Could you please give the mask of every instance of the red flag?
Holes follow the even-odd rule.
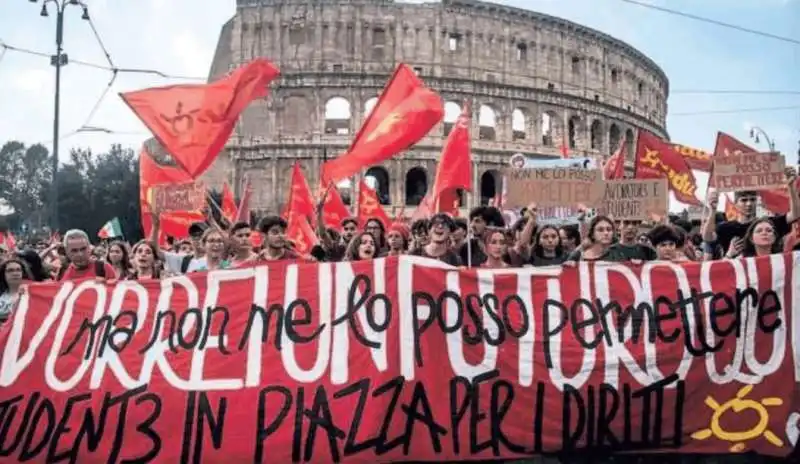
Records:
[[[775,214],[785,214],[789,211],[790,205],[790,201],[788,188],[784,188],[779,190],[760,190],[758,193],[765,208]],[[758,151],[746,145],[737,139],[723,132],[718,132],[714,153],[715,156],[722,156],[740,153],[753,153]],[[708,185],[713,186],[713,169]],[[795,185],[800,188],[800,180]]]
[[[462,112],[456,121],[443,147],[432,190],[433,204],[436,211],[451,213],[458,207],[458,198],[457,189],[472,191],[472,169],[470,128],[471,120],[471,111],[469,102],[465,102]]]
[[[436,93],[426,87],[410,67],[401,63],[397,68],[381,94],[375,106],[364,122],[354,139],[348,152],[323,164],[321,176],[323,185],[345,179],[360,171],[364,167],[377,164],[405,150],[424,137],[443,117],[444,111],[441,99]]]
[[[178,184],[192,181],[191,176],[175,165],[175,161],[160,147],[156,141],[152,140],[143,145],[139,158],[140,168],[140,199],[141,221],[145,237],[150,233],[152,225],[149,192],[155,186],[166,184]],[[159,243],[166,243],[166,234],[178,238],[188,237],[188,228],[192,223],[205,221],[205,216],[200,212],[185,212],[170,212],[161,214]]]
[[[306,217],[302,215],[291,213],[287,222],[287,239],[291,240],[294,244],[295,250],[299,254],[304,256],[309,254],[313,246],[317,245],[319,242],[318,238],[311,227]]]
[[[416,221],[421,219],[428,218],[434,214],[436,209],[434,203],[432,196],[427,193],[423,198],[420,203],[416,208],[410,219],[412,223]]]
[[[184,170],[194,179],[200,176],[212,163],[228,139],[241,113],[253,99],[266,97],[268,90],[267,85],[279,75],[278,69],[266,59],[256,59],[232,72],[228,76],[209,84],[191,84],[152,88],[119,94],[122,98]]]
[[[711,154],[704,151],[683,145],[673,143],[672,145],[675,150],[682,155],[691,169],[709,172],[711,168]]]
[[[15,237],[11,231],[5,232],[0,232],[0,244],[5,245],[8,250],[12,252],[16,250],[17,246]]]
[[[299,214],[308,217],[313,217],[315,208],[313,199],[305,177],[300,167],[299,163],[294,163],[290,187],[289,199],[285,206],[282,216],[288,220],[290,214]]]
[[[604,178],[608,180],[624,179],[624,163],[626,156],[626,151],[625,147],[626,143],[626,139],[623,137],[620,142],[618,147],[614,154],[606,161],[603,167]]]
[[[663,141],[648,131],[640,130],[635,157],[635,178],[642,179],[667,178],[669,187],[674,193],[677,199],[682,202],[693,205],[703,205],[696,197],[697,184],[693,173],[682,156],[667,142]]]
[[[560,147],[560,151],[562,158],[566,159],[569,158],[569,147],[568,140],[567,129],[565,128],[562,139],[562,143]]]
[[[347,206],[342,199],[336,187],[332,183],[329,184],[327,193],[323,207],[323,221],[326,228],[331,228],[339,231],[342,227],[342,221],[350,216],[350,212]]]
[[[363,226],[367,220],[374,218],[380,220],[386,230],[390,227],[391,221],[383,208],[380,204],[376,191],[368,186],[362,177],[359,187],[358,214],[359,223]]]
[[[233,223],[237,216],[237,206],[232,192],[229,187],[227,181],[223,185],[221,208],[221,212],[223,216],[229,223]]]
[[[734,198],[730,195],[726,195],[725,198],[726,202],[724,207],[725,211],[725,216],[728,221],[731,221],[735,220],[740,212],[738,208],[736,207]]]
[[[250,223],[250,201],[252,194],[252,190],[251,185],[247,176],[245,176],[242,185],[242,193],[241,197],[240,202],[237,209],[236,220],[237,222],[242,221]]]

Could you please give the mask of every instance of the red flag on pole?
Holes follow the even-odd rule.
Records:
[[[614,154],[606,161],[603,167],[604,178],[608,180],[624,179],[624,163],[626,156],[626,151],[625,147],[626,143],[626,139],[623,137],[620,142],[618,147]]]
[[[648,131],[640,130],[635,157],[635,178],[644,179],[667,178],[669,187],[679,201],[693,205],[703,205],[696,197],[697,185],[694,174],[683,157],[674,148],[671,144],[662,140]]]
[[[191,84],[152,88],[119,94],[123,99],[176,161],[193,179],[199,177],[213,162],[231,134],[240,114],[252,100],[265,97],[268,91],[267,85],[279,75],[278,69],[266,59],[256,59],[232,72],[228,76],[209,84]]]
[[[348,152],[335,159],[325,162],[322,166],[321,178],[323,186],[330,182],[338,182],[355,174],[365,167],[377,164],[403,151],[424,137],[443,117],[444,111],[441,99],[436,93],[426,87],[410,67],[401,63],[397,68],[381,94],[375,106],[366,119],[354,139]]]
[[[471,110],[469,102],[464,102],[462,111],[455,123],[443,147],[434,182],[432,192],[434,208],[438,211],[452,214],[457,207],[458,197],[457,190],[472,191],[472,170],[470,129],[471,123]]]
[[[313,247],[319,243],[318,238],[314,232],[305,216],[299,214],[291,213],[287,221],[287,230],[286,232],[287,238],[293,242],[296,252],[303,256],[308,255]]]
[[[291,182],[290,187],[289,199],[285,206],[282,216],[288,220],[290,214],[299,214],[308,217],[314,217],[314,202],[308,185],[299,163],[295,163],[293,167]]]
[[[358,217],[360,225],[364,226],[367,220],[374,218],[380,220],[383,225],[385,230],[389,228],[391,221],[383,208],[380,204],[376,191],[368,186],[362,178],[359,188],[358,211]]]
[[[332,183],[328,185],[328,191],[323,204],[323,220],[325,227],[337,230],[341,230],[343,220],[351,216],[349,209],[342,199],[337,188]]]
[[[224,217],[228,222],[232,224],[236,220],[238,209],[235,200],[234,196],[226,181],[223,186],[221,205],[221,212]]]
[[[252,190],[251,185],[247,176],[245,176],[242,185],[240,202],[237,209],[236,220],[238,222],[242,221],[250,223],[250,201],[252,194]]]

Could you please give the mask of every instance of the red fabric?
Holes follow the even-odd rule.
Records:
[[[684,158],[667,142],[649,132],[640,129],[635,157],[635,178],[644,179],[667,178],[669,188],[675,195],[676,199],[684,203],[694,205],[703,205],[696,195],[697,185],[694,174],[687,164]]]
[[[626,156],[626,143],[624,138],[623,138],[614,154],[606,161],[603,167],[604,178],[607,180],[611,180],[624,179],[624,164]]]
[[[323,207],[323,221],[326,228],[331,228],[337,230],[342,230],[342,221],[352,215],[341,197],[337,188],[331,184],[328,186],[328,190]]]
[[[250,242],[254,249],[256,249],[260,248],[263,243],[263,237],[261,233],[259,231],[253,230],[250,235]]]
[[[743,261],[645,266],[586,262],[549,271],[507,269],[505,273],[444,269],[432,261],[405,257],[349,263],[272,262],[244,272],[217,271],[187,275],[177,282],[143,281],[126,288],[99,285],[33,284],[0,332],[0,401],[7,407],[2,430],[13,431],[2,447],[9,462],[46,462],[48,453],[74,453],[73,462],[132,461],[147,455],[155,463],[202,462],[430,462],[533,459],[531,455],[613,445],[644,452],[729,454],[731,450],[784,457],[794,449],[786,431],[794,426],[798,409],[793,340],[797,340],[797,262],[787,253]],[[730,441],[725,433],[745,433],[766,431]],[[189,330],[179,330],[169,322],[173,317]]]
[[[560,147],[560,151],[562,158],[566,159],[569,158],[569,151],[568,136],[566,130],[567,130],[565,127],[564,133],[562,138],[562,142]]]
[[[226,220],[230,223],[235,222],[237,216],[238,210],[233,193],[227,183],[226,181],[223,186],[221,210],[222,214]]]
[[[197,178],[211,165],[230,136],[242,111],[255,99],[265,97],[268,92],[268,84],[279,75],[278,69],[266,59],[256,59],[240,67],[225,77],[209,84],[191,84],[152,88],[120,94],[122,98],[178,163],[193,179]]]
[[[288,217],[286,234],[287,239],[293,241],[295,251],[299,254],[304,256],[309,254],[313,246],[318,244],[319,240],[314,231],[310,225],[306,216],[298,214],[292,214]]]
[[[69,265],[59,281],[80,281],[98,277],[96,272],[97,270],[97,266],[94,262],[90,262],[89,266],[83,270],[79,270],[72,264]],[[117,278],[116,272],[112,266],[104,262],[103,265],[105,272],[105,279],[109,280],[113,280]]]
[[[323,183],[337,182],[352,176],[366,167],[380,163],[407,149],[425,136],[442,119],[444,112],[442,100],[436,93],[425,87],[423,83],[407,65],[401,63],[384,89],[375,106],[356,135],[347,153],[323,164],[321,176]]]
[[[739,215],[740,210],[736,207],[734,196],[729,194],[724,197],[726,201],[724,208],[725,216],[727,220],[732,221],[736,219]]]
[[[150,234],[152,227],[151,213],[148,192],[154,186],[166,184],[177,184],[191,181],[191,176],[178,167],[163,165],[156,162],[145,145],[141,150],[139,159],[140,167],[140,199],[141,221],[145,237]],[[170,212],[161,214],[160,227],[158,242],[161,247],[166,246],[166,235],[178,238],[188,237],[188,228],[192,223],[205,221],[205,216],[200,212],[190,212]]]
[[[369,187],[362,178],[359,185],[358,214],[359,224],[363,227],[369,219],[376,218],[382,223],[385,231],[390,226],[391,221],[384,209],[381,205],[378,197],[376,191]]]
[[[12,232],[9,231],[5,232],[0,232],[0,244],[5,245],[8,250],[12,251],[16,250],[17,246],[15,237]]]
[[[250,222],[250,202],[252,195],[252,188],[248,177],[246,175],[242,184],[242,195],[237,210],[236,221]]]
[[[672,146],[685,160],[690,168],[696,170],[707,172],[711,170],[712,163],[711,162],[711,154],[704,151],[683,145],[673,143]]]
[[[293,167],[291,182],[290,186],[289,199],[285,206],[282,217],[287,220],[291,214],[299,214],[308,218],[314,216],[315,204],[306,179],[300,167],[299,163],[295,163]]]
[[[431,193],[436,210],[452,214],[458,207],[458,200],[457,189],[472,192],[472,170],[470,129],[471,123],[471,108],[469,102],[464,102],[462,111],[455,123],[443,147]]]
[[[785,214],[789,211],[790,205],[789,191],[787,187],[780,190],[761,190],[758,192],[764,207],[768,210],[775,214]],[[759,151],[746,145],[734,137],[722,132],[718,132],[715,148],[714,152],[715,156],[723,156],[727,154],[746,153],[754,153]],[[708,184],[713,187],[713,172]],[[796,186],[800,189],[800,179],[799,177]]]

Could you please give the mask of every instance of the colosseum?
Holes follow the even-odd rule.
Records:
[[[323,160],[343,153],[399,61],[412,67],[427,85],[439,93],[445,103],[445,118],[429,135],[407,152],[362,173],[372,183],[390,214],[400,208],[414,209],[433,181],[441,147],[465,100],[471,101],[473,113],[473,194],[463,199],[465,207],[491,200],[500,186],[500,171],[517,152],[538,159],[561,157],[560,147],[567,142],[571,156],[607,156],[625,136],[632,154],[635,130],[640,127],[666,138],[668,78],[656,63],[629,45],[606,34],[560,18],[498,4],[474,0],[448,0],[410,3],[388,0],[237,0],[237,14],[223,26],[209,76],[210,81],[255,57],[266,57],[278,65],[283,73],[264,100],[256,101],[244,112],[226,149],[205,177],[210,186],[217,188],[225,181],[237,186],[245,174],[254,186],[252,207],[259,212],[280,211],[287,199],[292,164],[299,161],[312,187],[318,182],[318,169]],[[350,187],[342,186],[345,201],[359,181],[354,178]]]

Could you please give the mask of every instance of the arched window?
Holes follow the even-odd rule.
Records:
[[[377,97],[372,97],[365,102],[364,107],[364,119],[366,119],[374,108],[377,103],[378,99]]]
[[[524,111],[518,108],[515,108],[512,113],[512,133],[513,131],[512,139],[516,141],[517,140],[525,140],[527,137],[527,119],[526,115]]]
[[[590,131],[591,133],[591,150],[600,150],[603,144],[602,127],[600,120],[594,120],[591,125]]]
[[[496,140],[496,113],[492,108],[486,105],[481,105],[479,109],[479,138],[482,140]]]
[[[353,191],[353,187],[351,179],[343,179],[336,184],[336,188],[338,191],[343,201],[347,206],[352,204]]]
[[[499,192],[500,182],[501,177],[498,171],[494,170],[488,170],[482,174],[480,181],[480,185],[481,205],[487,205],[491,199],[492,200],[496,198]]]
[[[577,116],[571,116],[568,121],[568,134],[567,132],[569,148],[573,149],[577,148],[577,142],[578,134],[580,130],[580,125],[581,119]]]
[[[462,110],[459,104],[449,101],[445,103],[444,110],[444,135],[447,136],[453,128],[455,123],[460,115]]]
[[[420,167],[415,167],[406,172],[405,187],[405,204],[411,206],[418,206],[426,194],[428,186],[427,179],[427,175],[426,170]]]
[[[388,171],[384,168],[380,166],[373,166],[366,171],[365,176],[365,183],[375,190],[381,205],[391,205],[390,196],[390,180]]]
[[[351,105],[349,101],[341,97],[333,97],[326,102],[325,107],[325,134],[329,134],[346,135],[350,133]]]
[[[541,124],[542,144],[545,146],[553,146],[556,133],[557,117],[555,113],[550,111],[548,111],[541,114]]]
[[[613,154],[619,147],[620,140],[621,134],[619,127],[614,123],[612,123],[609,129],[609,153]]]

